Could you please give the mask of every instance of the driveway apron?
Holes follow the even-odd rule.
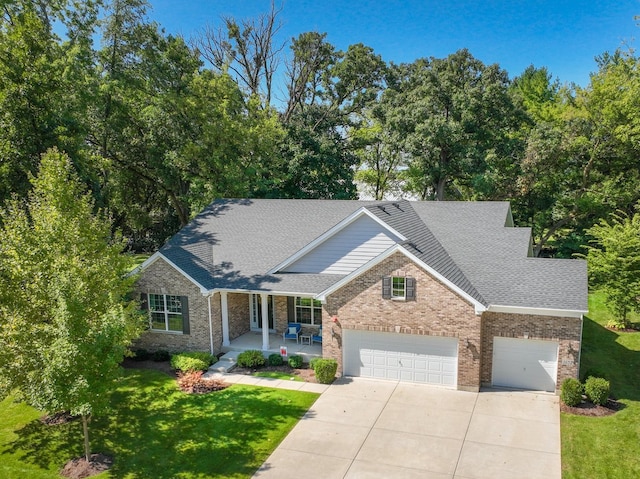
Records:
[[[325,479],[386,478],[459,479],[561,479],[559,412],[558,397],[550,394],[500,390],[484,390],[478,394],[416,384],[355,378],[341,378],[329,387],[253,476],[258,479],[319,478]]]

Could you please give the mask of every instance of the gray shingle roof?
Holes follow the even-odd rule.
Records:
[[[482,304],[573,310],[587,310],[586,266],[584,261],[528,258],[530,229],[505,227],[510,210],[507,202],[391,202],[328,200],[216,200],[161,248],[160,252],[207,290],[218,288],[316,295],[341,279],[340,275],[284,273],[268,274],[270,270],[287,259],[343,220],[363,207],[407,238],[402,246]]]

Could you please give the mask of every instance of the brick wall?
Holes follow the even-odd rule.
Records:
[[[136,342],[135,347],[147,349],[151,351],[162,349],[173,352],[182,351],[210,351],[210,343],[207,298],[201,294],[200,289],[178,272],[162,259],[158,259],[143,272],[136,285],[138,296],[142,293],[149,293],[188,296],[190,330],[189,334],[148,331],[144,332]]]
[[[498,336],[524,339],[526,334],[528,339],[549,340],[557,340],[559,343],[557,385],[559,387],[564,379],[571,377],[578,377],[582,322],[580,318],[543,316],[533,315],[519,315],[506,313],[484,312],[482,318],[482,352],[481,381],[483,385],[491,385],[493,349],[493,337]]]
[[[250,307],[249,305],[250,295],[243,293],[228,293],[227,300],[228,308],[229,330],[229,338],[231,341],[240,336],[250,331]],[[216,321],[221,322],[221,316],[218,316]]]
[[[481,319],[475,313],[473,306],[400,253],[396,253],[372,268],[329,296],[323,308],[323,356],[335,358],[339,364],[339,373],[343,372],[342,330],[347,329],[393,332],[404,334],[443,336],[458,338],[458,389],[478,390],[480,385],[480,355]],[[416,279],[416,301],[397,301],[382,298],[382,276],[410,276]],[[334,315],[339,319],[335,324],[331,319]]]

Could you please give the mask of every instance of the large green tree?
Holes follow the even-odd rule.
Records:
[[[108,394],[119,374],[119,365],[129,344],[139,333],[143,323],[135,303],[126,299],[133,285],[133,277],[127,277],[130,262],[121,254],[124,244],[120,239],[112,240],[110,219],[93,212],[93,201],[80,182],[68,157],[55,149],[43,155],[37,177],[32,179],[33,188],[26,203],[15,199],[1,213],[0,250],[0,391],[3,396],[17,391],[21,398],[36,408],[50,412],[65,411],[82,416],[86,460],[90,459],[88,421],[91,415],[102,413],[107,408]]]
[[[515,109],[508,91],[509,80],[506,72],[494,64],[487,66],[463,49],[443,59],[434,58],[420,59],[409,65],[401,65],[397,70],[397,79],[385,93],[388,106],[386,116],[398,139],[404,142],[403,149],[409,156],[410,189],[421,198],[443,200],[447,198],[469,199],[473,197],[474,182],[486,172],[487,157],[508,155],[509,134],[516,121]]]
[[[640,211],[631,216],[622,212],[611,216],[610,220],[602,220],[587,230],[593,239],[588,249],[588,267],[591,284],[604,290],[607,301],[607,306],[615,316],[610,326],[625,328],[629,326],[628,313],[632,311],[640,312]]]

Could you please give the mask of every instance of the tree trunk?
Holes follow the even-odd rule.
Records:
[[[90,463],[90,458],[91,454],[90,449],[89,435],[88,426],[88,419],[89,419],[87,415],[83,414],[82,416],[82,420],[84,440],[85,457],[88,463],[89,461]]]

